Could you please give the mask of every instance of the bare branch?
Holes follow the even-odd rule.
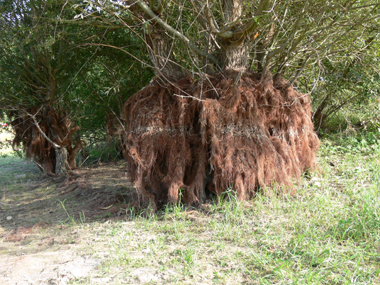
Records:
[[[199,55],[207,58],[215,64],[219,66],[219,62],[217,58],[213,55],[205,52],[198,48],[194,42],[189,39],[184,35],[172,27],[155,14],[147,5],[140,0],[136,4],[147,14],[158,23],[167,31],[172,34],[172,35],[177,37],[183,41],[194,51]]]
[[[55,149],[60,149],[61,147],[50,139],[42,130],[39,125],[35,117],[36,115],[37,114],[41,111],[42,107],[40,107],[40,108],[36,113],[34,116],[26,111],[24,111],[27,115],[31,117],[33,121],[35,126],[36,126],[39,131],[49,143],[51,143]]]

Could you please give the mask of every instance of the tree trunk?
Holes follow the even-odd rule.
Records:
[[[248,49],[245,43],[245,37],[239,37],[241,38],[231,37],[232,38],[222,40],[221,47],[222,47],[221,54],[221,60],[222,64],[227,71],[229,69],[241,71],[247,70],[246,69],[248,61]],[[224,0],[223,5],[224,25],[225,27],[239,20],[242,15],[243,1],[241,0]],[[240,26],[235,23],[234,28]]]
[[[324,99],[317,109],[314,113],[312,119],[317,130],[318,132],[320,128],[323,128],[325,121],[326,117],[324,116],[325,110],[329,104],[330,100],[331,94],[328,94]]]
[[[150,58],[155,68],[156,75],[171,80],[175,81],[184,76],[182,69],[175,61],[172,51],[173,40],[164,32],[166,31],[155,23],[152,27],[152,31],[148,34],[146,36],[147,47]]]
[[[60,147],[62,148],[55,148],[55,157],[56,161],[55,170],[55,174],[59,175],[64,174],[66,174],[68,169],[70,168],[68,161],[68,152],[66,148],[64,147]]]
[[[248,61],[248,55],[247,48],[244,43],[244,42],[241,43],[236,45],[230,43],[229,42],[227,46],[223,47],[222,54],[222,61],[225,69],[235,70],[240,71],[245,71]]]
[[[225,24],[229,24],[237,20],[241,17],[242,13],[243,4],[243,0],[224,0],[222,6],[223,4],[223,12],[224,16]]]
[[[64,111],[58,112],[48,105],[43,108],[32,108],[26,111],[21,115],[17,112],[9,114],[14,119],[11,124],[15,132],[15,136],[13,142],[13,147],[22,144],[27,157],[33,158],[38,165],[48,174],[65,174],[69,170],[76,168],[75,159],[75,154],[80,148],[84,146],[84,142],[80,140],[76,141],[73,148],[73,136],[74,132],[79,130],[79,127],[72,127],[72,123]]]

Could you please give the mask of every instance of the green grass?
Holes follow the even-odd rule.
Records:
[[[152,284],[160,283],[185,284],[237,284],[245,282],[249,284],[380,284],[380,198],[379,194],[380,176],[380,142],[374,133],[353,138],[338,136],[323,140],[318,159],[319,171],[313,173],[310,179],[303,179],[297,187],[297,196],[282,196],[269,198],[259,195],[253,200],[248,202],[239,202],[230,194],[229,199],[210,205],[206,211],[198,210],[190,212],[179,205],[171,206],[149,219],[131,215],[129,221],[114,223],[101,229],[102,237],[108,242],[110,255],[101,267],[103,276],[115,276],[115,284],[133,282],[133,271],[144,266],[157,270],[158,280],[152,278]]]
[[[36,165],[32,165],[31,163],[20,158],[12,155],[8,155],[0,157],[0,173],[1,177],[0,182],[0,186],[6,186],[9,188],[16,187],[19,183],[28,181],[30,179],[34,179],[40,176],[41,173]]]
[[[169,206],[155,215],[147,211],[139,212],[131,209],[126,213],[124,221],[88,224],[84,221],[73,223],[73,227],[89,228],[90,240],[85,252],[102,257],[103,261],[94,278],[111,278],[105,284],[134,284],[136,269],[150,270],[154,276],[150,284],[262,284],[380,284],[380,138],[375,132],[350,137],[336,135],[323,139],[321,148],[318,154],[318,169],[308,178],[304,178],[295,187],[298,193],[294,196],[286,195],[268,198],[259,194],[251,201],[237,201],[232,191],[227,189],[225,198],[198,209],[189,209],[180,204]],[[1,160],[0,168],[12,169],[10,177],[20,173],[21,161],[6,158]],[[72,282],[75,284],[96,284],[91,277]],[[62,200],[61,205],[66,211],[68,222],[72,219],[70,210]],[[35,174],[26,172],[26,179]]]

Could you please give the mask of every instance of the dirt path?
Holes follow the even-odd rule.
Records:
[[[102,165],[73,171],[67,178],[53,178],[43,177],[32,163],[7,157],[9,158],[0,158],[0,174],[3,178],[0,183],[0,284],[65,284],[96,273],[96,268],[102,261],[101,256],[94,257],[89,246],[97,240],[96,232],[90,230],[94,222],[101,223],[116,219],[122,219],[128,202],[133,198],[135,191],[128,178],[124,163]],[[104,280],[94,278],[91,283],[106,284]],[[101,251],[102,243],[97,243],[97,252]]]

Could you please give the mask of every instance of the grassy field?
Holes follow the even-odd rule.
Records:
[[[103,261],[90,276],[73,280],[71,284],[131,284],[135,282],[142,284],[380,284],[380,172],[380,141],[374,133],[363,136],[347,137],[337,136],[323,140],[318,156],[319,169],[296,185],[297,192],[295,196],[284,195],[270,198],[259,195],[252,201],[242,202],[236,200],[231,190],[227,190],[225,198],[205,205],[200,209],[190,209],[179,205],[169,206],[158,214],[139,213],[129,209],[122,220],[86,223],[71,218],[70,227],[76,231],[87,232],[88,240],[80,250]]]
[[[149,218],[137,217],[130,213],[129,221],[111,224],[99,229],[99,235],[109,242],[109,256],[100,268],[105,276],[115,276],[115,282],[128,283],[132,281],[135,272],[142,268],[151,276],[150,283],[197,284],[237,284],[241,283],[254,284],[380,284],[380,199],[379,195],[380,177],[379,171],[380,161],[380,144],[376,137],[371,135],[364,137],[348,138],[336,137],[332,140],[324,140],[319,153],[319,171],[306,178],[297,186],[298,192],[296,196],[286,196],[267,198],[259,195],[251,202],[237,202],[231,192],[228,199],[204,206],[203,210],[195,210],[183,209],[180,205],[168,207],[165,211]],[[77,284],[91,283],[91,278]]]

